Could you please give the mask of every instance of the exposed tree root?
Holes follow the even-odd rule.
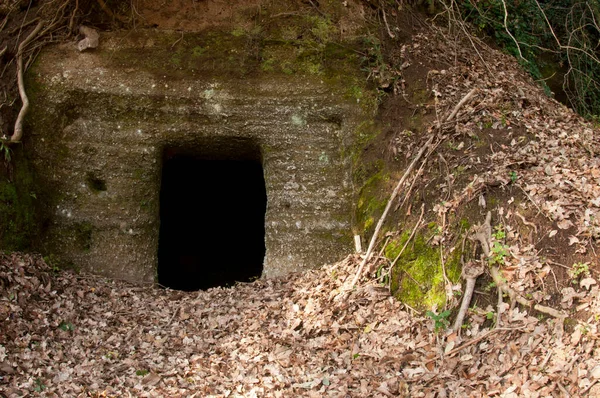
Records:
[[[97,0],[98,5],[101,7],[104,12],[112,18],[117,20],[123,23],[127,23],[128,22],[127,18],[126,18],[121,15],[112,12],[112,10],[108,7],[104,1],[105,0]]]
[[[29,101],[25,89],[23,77],[24,72],[23,63],[23,54],[25,47],[38,35],[44,23],[40,21],[33,30],[19,45],[17,55],[17,76],[19,93],[22,101],[22,106],[15,123],[14,132],[10,139],[11,144],[12,143],[20,142],[23,135],[23,121],[29,109]]]

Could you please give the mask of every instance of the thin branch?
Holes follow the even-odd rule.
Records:
[[[419,160],[432,143],[436,135],[432,134],[428,141],[424,144],[411,163],[396,186],[389,199],[385,209],[377,224],[364,258],[359,267],[349,287],[351,288],[356,285],[361,276],[363,269],[371,256],[380,231],[392,205],[401,188]]]
[[[390,265],[390,270],[392,269],[399,259],[403,253],[414,236],[416,232],[422,221],[424,214],[424,209],[425,207],[424,202],[421,207],[421,211],[420,216],[412,231],[404,245],[398,254]]]
[[[567,46],[563,45],[560,41],[556,35],[552,26],[541,6],[537,0],[534,0],[539,9],[543,16],[551,33],[555,40],[559,48],[570,50],[578,51],[583,53],[595,61],[595,62],[600,64],[600,60],[592,54],[580,48],[567,45]]]
[[[382,12],[383,16],[383,20],[388,34],[390,37],[390,38],[395,39],[396,37],[391,31],[387,21],[385,10],[385,8],[381,5],[381,1],[380,3],[380,8]]]
[[[309,0],[310,3],[313,7],[323,18],[327,18],[327,17],[318,7],[312,0]]]
[[[69,30],[72,34],[73,33],[74,27],[74,23],[75,17],[78,11],[79,5],[79,0],[76,0],[75,4],[75,8],[71,16],[69,24]]]
[[[504,0],[501,0],[503,5],[504,13],[504,26],[505,30],[514,42],[517,48],[520,58],[524,60],[525,62],[529,63],[529,61],[523,57],[520,47],[519,43],[516,39],[512,34],[508,28],[507,22],[508,18],[507,6]]]
[[[487,332],[453,349],[447,353],[447,356],[452,356],[456,354],[462,350],[488,337],[492,334],[501,331],[517,331],[522,329],[525,327],[518,327],[514,328],[497,328],[490,330]]]

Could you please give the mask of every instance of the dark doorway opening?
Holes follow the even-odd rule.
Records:
[[[242,159],[232,159],[225,156],[198,156],[174,149],[166,149],[164,154],[160,200],[160,229],[158,255],[158,281],[160,285],[174,289],[190,291],[220,286],[232,286],[236,281],[249,282],[261,276],[265,251],[264,226],[267,196],[259,150],[244,154]]]

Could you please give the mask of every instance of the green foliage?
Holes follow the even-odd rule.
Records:
[[[0,248],[7,251],[15,251],[28,249],[36,232],[35,201],[37,197],[33,180],[26,161],[22,155],[22,148],[16,148],[14,152],[8,151],[13,155],[10,163],[6,162],[0,163]]]
[[[488,260],[490,265],[500,265],[504,264],[504,260],[510,253],[508,248],[505,244],[501,242],[506,236],[504,231],[501,226],[496,226],[496,232],[492,234],[494,241],[490,250],[490,255]]]
[[[484,0],[476,3],[469,0],[464,0],[459,3],[464,18],[475,26],[479,33],[491,37],[508,53],[516,57],[523,66],[537,79],[542,78],[539,67],[536,61],[539,54],[539,48],[543,43],[545,36],[536,34],[535,32],[544,32],[545,22],[534,1],[528,0],[517,2],[508,2],[501,0]],[[510,17],[505,28],[504,23],[505,10],[504,5],[506,3],[506,11]],[[519,46],[507,31],[507,29],[518,42]]]
[[[438,332],[445,329],[449,326],[449,321],[448,319],[451,313],[448,309],[438,314],[435,314],[435,313],[431,311],[427,311],[426,314],[429,317],[434,321],[434,327],[436,332]]]
[[[72,323],[63,321],[59,324],[58,328],[64,331],[74,332],[75,328]]]
[[[137,370],[136,373],[137,376],[143,376],[141,377],[145,376],[150,373],[149,371],[145,369],[140,369],[142,370]]]
[[[585,276],[589,275],[589,264],[588,262],[584,263],[578,262],[572,265],[570,272],[571,276],[573,279],[577,279],[581,277],[581,276]]]
[[[480,35],[490,37],[506,52],[516,57],[523,67],[537,80],[542,84],[548,93],[550,91],[544,80],[556,73],[559,82],[562,74],[566,73],[562,89],[554,88],[565,92],[570,106],[586,117],[600,116],[600,53],[597,46],[600,41],[600,30],[597,22],[600,15],[600,1],[583,2],[572,0],[547,0],[543,1],[529,0],[517,1],[495,0],[458,0],[457,4],[463,19],[471,24]]]
[[[38,379],[35,379],[34,391],[37,392],[42,392],[47,388],[46,386],[40,378],[36,378]]]
[[[8,162],[10,162],[12,157],[11,154],[12,150],[10,148],[4,141],[0,141],[0,153],[4,156],[4,160]]]

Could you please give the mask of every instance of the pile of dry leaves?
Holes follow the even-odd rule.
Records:
[[[355,273],[358,258],[350,257],[340,263],[283,280],[259,281],[230,288],[188,293],[143,287],[64,272],[55,273],[39,257],[14,254],[0,258],[0,390],[3,396],[13,397],[39,394],[58,397],[79,396],[259,397],[320,396],[350,397],[427,396],[553,396],[600,393],[600,357],[597,328],[577,326],[573,335],[565,335],[556,321],[541,322],[518,308],[508,310],[503,328],[480,328],[486,314],[473,315],[470,329],[460,339],[455,334],[442,338],[433,321],[411,314],[384,289],[368,284],[352,291],[349,296],[339,294],[342,284]],[[598,295],[590,304],[598,309]]]

